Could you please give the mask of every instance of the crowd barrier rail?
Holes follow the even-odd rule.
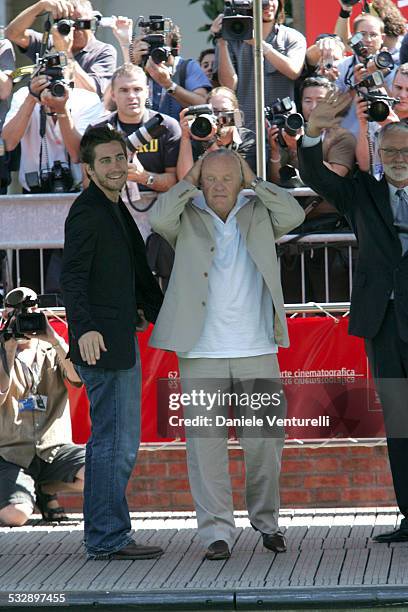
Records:
[[[20,283],[20,251],[26,249],[38,249],[40,253],[39,263],[40,269],[40,290],[44,293],[44,272],[43,253],[44,249],[58,249],[63,247],[64,235],[64,223],[71,205],[78,194],[44,194],[28,195],[9,195],[0,197],[0,249],[7,251],[6,272],[2,274],[7,278],[7,290]],[[279,240],[279,244],[283,246],[295,243],[300,250],[301,303],[305,304],[308,300],[306,287],[305,254],[302,250],[301,245],[307,246],[308,250],[318,245],[324,249],[324,298],[318,301],[330,302],[330,294],[329,249],[337,245],[345,246],[348,250],[348,295],[343,297],[350,299],[353,269],[352,249],[356,246],[356,239],[353,233],[326,233],[328,234],[288,235]],[[147,209],[157,194],[152,192],[145,192],[137,205],[139,209]],[[310,188],[297,188],[288,191],[297,197],[305,197],[315,194]],[[14,276],[11,271],[14,264],[16,269]],[[12,255],[14,250],[17,254],[14,261]],[[134,217],[134,211],[130,210]]]

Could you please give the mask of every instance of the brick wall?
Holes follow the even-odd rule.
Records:
[[[386,447],[378,446],[373,448],[356,447],[308,449],[304,448],[292,448],[284,450],[281,479],[281,492],[282,508],[289,508],[396,505],[389,468]],[[129,506],[132,511],[159,511],[192,510],[193,504],[189,490],[184,450],[169,450],[156,451],[140,450],[138,458],[138,463],[130,483],[128,493]],[[244,467],[241,449],[230,450],[230,469],[236,511],[245,509],[244,492]],[[68,511],[81,511],[81,502],[80,496],[59,496]]]

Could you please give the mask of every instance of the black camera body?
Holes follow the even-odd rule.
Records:
[[[54,97],[62,97],[65,95],[66,87],[71,84],[64,80],[64,70],[67,65],[67,55],[63,52],[57,52],[55,53],[50,53],[41,58],[37,58],[36,67],[32,76],[45,75],[51,78],[51,79],[47,88]]]
[[[380,51],[374,55],[370,55],[367,48],[364,43],[362,33],[358,32],[351,37],[350,42],[350,47],[366,67],[370,61],[373,61],[378,70],[386,70],[391,71],[394,67],[394,61],[390,52],[386,51]]]
[[[169,37],[173,28],[173,23],[171,19],[163,17],[162,15],[150,15],[147,21],[144,20],[144,16],[139,18],[138,25],[141,29],[144,35],[143,40],[149,44],[150,48],[149,53],[144,56],[143,64],[144,66],[148,59],[150,56],[156,64],[167,61],[171,55],[178,56],[178,50],[174,47],[170,47],[168,44]]]
[[[211,104],[202,104],[188,107],[185,115],[193,118],[189,122],[189,127],[191,135],[195,138],[201,140],[208,140],[216,135],[218,126],[217,117],[214,113]]]
[[[29,188],[32,193],[65,193],[70,192],[73,186],[73,179],[71,171],[67,163],[56,160],[51,169],[43,169],[39,172],[34,172],[26,173],[25,176],[26,181]]]
[[[294,113],[293,111],[295,107],[294,102],[288,97],[281,99],[278,98],[271,106],[266,106],[264,110],[266,120],[272,125],[279,127],[278,143],[283,148],[288,148],[282,134],[282,129],[290,136],[296,136],[298,132],[304,125],[304,121],[303,116],[299,113]]]
[[[47,321],[43,312],[29,312],[29,309],[39,304],[38,296],[30,288],[22,287],[13,290],[8,293],[5,298],[5,307],[13,308],[7,317],[6,323],[0,332],[0,342],[5,342],[12,338],[18,339],[26,338],[25,334],[41,334],[46,332]]]
[[[381,122],[387,119],[392,108],[401,101],[390,97],[379,90],[372,90],[368,92],[364,92],[357,90],[359,96],[369,103],[368,110],[367,108],[368,121],[373,122]]]
[[[355,5],[361,1],[362,0],[342,0],[344,4],[350,7],[354,6]]]
[[[254,38],[253,29],[253,0],[225,0],[223,17],[221,33],[221,37],[225,40],[248,40]],[[263,7],[267,6],[269,2],[268,0],[262,0]]]
[[[369,103],[367,111],[368,119],[371,122],[382,122],[387,118],[393,106],[399,102],[399,99],[392,98],[379,89],[380,87],[384,87],[384,77],[381,71],[377,71],[369,75],[353,87],[359,96]]]
[[[60,34],[65,36],[69,34],[72,28],[80,30],[90,30],[94,32],[96,31],[98,23],[98,19],[94,17],[90,19],[83,19],[81,18],[73,20],[74,19],[61,19],[55,20],[56,25],[57,29]]]

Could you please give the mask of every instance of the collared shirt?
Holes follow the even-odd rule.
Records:
[[[201,193],[193,199],[193,204],[211,216],[213,220],[216,249],[209,273],[205,320],[201,335],[195,347],[187,353],[178,353],[182,358],[228,358],[245,357],[276,353],[277,347],[274,337],[273,321],[274,317],[272,297],[261,274],[249,254],[239,228],[236,217],[239,210],[249,202],[243,193],[239,194],[236,204],[224,222],[205,202],[203,193]]]
[[[5,401],[0,407],[0,456],[5,460],[27,468],[36,455],[45,461],[51,463],[60,446],[65,444],[72,443],[71,423],[67,390],[64,383],[64,374],[57,358],[55,350],[46,342],[39,341],[34,362],[36,367],[26,365],[24,351],[17,355],[11,375],[10,385]],[[19,401],[31,395],[36,380],[39,380],[37,393],[47,398],[46,410],[19,410]]]

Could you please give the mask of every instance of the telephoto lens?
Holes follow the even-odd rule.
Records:
[[[381,122],[385,120],[389,115],[390,111],[390,107],[385,100],[373,100],[369,106],[368,111],[368,115],[369,121],[374,122]]]
[[[302,115],[298,113],[293,113],[287,116],[285,127],[285,130],[288,135],[292,136],[296,136],[298,132],[304,125],[304,120]]]
[[[375,55],[373,59],[375,64],[378,69],[392,69],[394,66],[394,61],[392,55],[387,51],[381,51]]]

